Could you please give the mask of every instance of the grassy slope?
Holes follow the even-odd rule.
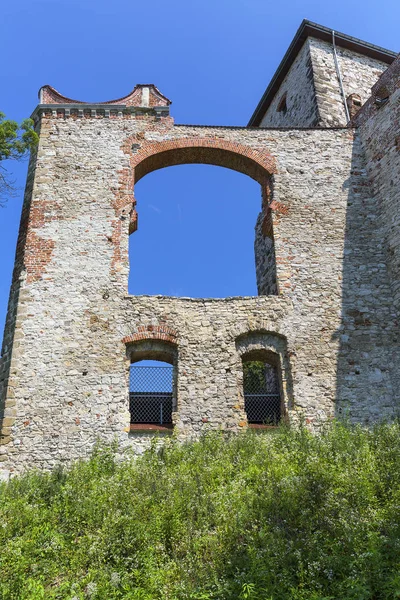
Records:
[[[152,449],[142,457],[116,464],[111,448],[97,448],[90,461],[75,464],[69,471],[56,471],[50,474],[31,473],[0,487],[0,600],[75,599],[203,600],[272,599],[341,599],[374,600],[400,598],[400,425],[381,426],[371,431],[335,424],[318,437],[311,435],[305,429],[280,431],[273,435],[243,434],[232,438],[212,434],[195,443],[167,445],[163,450]]]

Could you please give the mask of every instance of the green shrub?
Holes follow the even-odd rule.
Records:
[[[173,441],[158,449],[156,444],[141,457],[115,462],[113,448],[97,447],[90,460],[76,463],[69,470],[56,470],[49,474],[33,472],[12,480],[0,488],[0,598],[4,600],[73,599],[110,600],[120,598],[131,600],[329,600],[376,600],[400,598],[400,425],[382,425],[372,430],[334,424],[315,437],[305,429],[282,429],[273,435],[244,434],[235,436],[207,435],[197,442],[180,445]]]

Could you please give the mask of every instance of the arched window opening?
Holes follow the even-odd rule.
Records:
[[[131,364],[129,371],[129,398],[130,428],[131,432],[140,431],[156,431],[173,430],[173,413],[176,409],[176,390],[177,386],[176,367],[176,349],[171,345],[153,340],[136,343],[130,355]]]
[[[284,114],[285,115],[287,111],[287,92],[285,92],[280,99],[277,108],[277,112],[280,112]]]
[[[262,359],[252,360],[248,358],[243,358],[243,387],[245,406],[245,410],[249,425],[267,425],[274,426],[278,425],[281,419],[281,398],[278,369],[276,365],[272,364],[261,357],[258,357]]]
[[[360,95],[355,93],[353,93],[348,96],[346,100],[350,116],[350,118],[353,118],[357,113],[360,109],[362,105],[362,101]]]
[[[136,209],[138,213],[138,229],[130,238],[130,272],[128,290],[132,295],[154,295],[223,298],[233,296],[255,296],[259,294],[276,293],[275,255],[271,228],[268,239],[261,230],[265,211],[258,217],[260,210],[260,184],[242,173],[219,166],[196,164],[185,164],[161,169],[148,174],[135,185]],[[256,251],[254,255],[254,230],[256,225]],[[264,272],[271,269],[270,277]]]
[[[153,426],[164,427],[172,427],[173,381],[173,366],[161,362],[156,365],[154,361],[142,361],[131,365],[130,371],[130,420],[131,426],[140,425],[145,425],[152,429]]]
[[[390,93],[386,86],[382,86],[378,88],[378,89],[375,93],[375,104],[379,109],[383,106],[388,102],[390,97]]]

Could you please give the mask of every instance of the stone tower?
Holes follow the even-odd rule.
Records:
[[[1,463],[6,473],[34,465],[44,468],[88,454],[96,439],[118,439],[122,448],[132,446],[141,452],[157,428],[131,427],[128,380],[130,363],[146,358],[168,361],[174,368],[172,427],[180,440],[216,427],[237,432],[251,425],[243,394],[243,360],[265,361],[278,376],[281,419],[306,419],[311,425],[343,413],[362,422],[393,417],[399,406],[398,310],[400,299],[399,195],[400,151],[400,64],[394,53],[304,21],[247,127],[206,127],[174,124],[168,99],[152,84],[137,85],[127,97],[103,103],[85,103],[66,98],[47,85],[40,90],[40,102],[33,114],[40,136],[39,148],[30,163],[1,358],[0,375]],[[256,225],[255,252],[259,296],[212,299],[128,295],[128,238],[137,228],[134,183],[155,169],[186,163],[204,163],[227,167],[248,175],[260,184],[261,209]]]

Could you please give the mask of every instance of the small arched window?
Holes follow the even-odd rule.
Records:
[[[245,410],[249,425],[264,425],[275,426],[280,422],[282,414],[281,403],[281,389],[279,363],[279,357],[272,353],[260,351],[254,354],[252,353],[243,357],[243,387]]]
[[[287,92],[285,92],[278,102],[277,111],[278,112],[282,112],[280,113],[286,114],[287,110]]]
[[[155,340],[143,340],[127,348],[131,364],[129,371],[129,398],[130,428],[131,432],[138,431],[160,431],[172,429],[173,425],[172,415],[176,408],[176,400],[177,378],[176,374],[177,356],[177,349],[174,345]]]
[[[375,105],[379,108],[380,108],[386,104],[389,100],[390,94],[386,86],[381,86],[375,93]]]
[[[360,95],[359,95],[355,93],[351,94],[347,97],[346,102],[348,107],[350,118],[353,118],[357,113],[360,109],[362,105],[362,101]]]
[[[153,361],[142,361],[131,365],[130,372],[130,389],[129,393],[130,407],[130,419],[131,429],[135,429],[135,426],[146,425],[148,429],[162,428],[163,427],[167,428],[172,427],[173,393],[173,375],[174,367],[166,363]]]

